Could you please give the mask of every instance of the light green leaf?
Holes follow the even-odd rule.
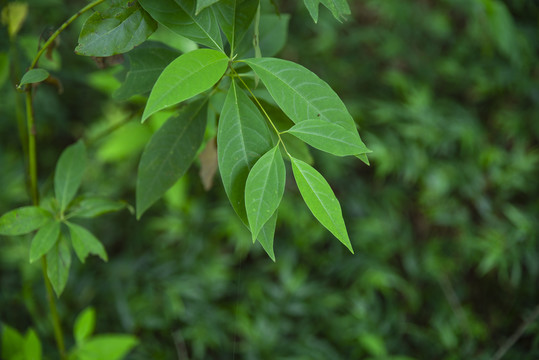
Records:
[[[100,198],[89,198],[81,200],[78,205],[69,215],[69,217],[87,218],[91,218],[99,216],[103,214],[120,210],[126,207],[126,205],[124,202],[116,201]]]
[[[338,156],[354,155],[367,153],[371,151],[364,145],[356,131],[352,132],[336,124],[321,120],[314,119],[300,122],[292,127],[287,132],[294,135],[308,144],[316,148]]]
[[[152,17],[160,23],[176,33],[208,47],[223,51],[223,45],[219,27],[213,12],[210,8],[203,9],[195,15],[196,0],[161,0],[157,1],[153,0],[139,0],[140,5],[153,16]]]
[[[13,359],[22,358],[21,352],[24,348],[24,337],[15,329],[5,324],[0,323],[0,333],[1,337],[0,342],[0,358],[8,360]]]
[[[125,79],[121,86],[113,93],[113,97],[118,100],[125,100],[134,95],[144,94],[150,91],[158,78],[167,65],[179,56],[180,52],[165,45],[159,42],[151,41],[147,41],[138,47],[125,54],[126,62],[129,66]]]
[[[152,90],[142,117],[142,122],[151,115],[158,111],[179,103],[192,97],[212,87],[224,74],[228,65],[228,58],[221,52],[210,49],[199,49],[183,55],[182,55],[167,66],[157,80]]]
[[[129,352],[133,348],[138,344],[138,340],[134,337],[130,335],[116,334],[108,334],[106,335],[98,335],[93,337],[82,343],[77,345],[74,352],[74,357],[79,360],[119,360],[125,357]]]
[[[95,309],[92,307],[88,307],[81,312],[77,317],[75,321],[74,328],[74,337],[77,345],[81,344],[91,337],[95,329],[96,315]]]
[[[47,264],[47,273],[49,280],[50,280],[54,290],[58,297],[60,296],[64,289],[68,279],[71,262],[71,254],[69,246],[64,238],[61,234],[59,239],[50,251],[46,254]]]
[[[197,0],[196,11],[197,16],[202,10],[214,4],[221,0]]]
[[[370,162],[369,161],[366,153],[362,153],[364,154],[359,154],[355,156],[367,165],[370,166]]]
[[[224,187],[231,204],[238,215],[244,223],[248,224],[245,206],[245,186],[249,171],[261,155],[269,151],[273,146],[270,132],[264,119],[257,108],[245,93],[232,82],[220,116],[217,139],[218,159],[219,168]]]
[[[89,254],[93,254],[98,256],[104,261],[108,261],[108,257],[104,248],[100,241],[89,231],[85,228],[79,225],[70,222],[66,222],[67,227],[68,225],[72,245],[80,261],[84,263],[86,258]]]
[[[351,13],[350,9],[346,0],[304,0],[305,5],[309,12],[315,23],[318,21],[319,7],[320,2],[329,9],[337,20],[342,21],[346,15],[350,15]]]
[[[47,223],[47,224],[40,228],[32,240],[30,250],[30,263],[31,263],[40,258],[48,252],[54,245],[58,239],[60,232],[60,223],[52,219]]]
[[[275,256],[273,247],[274,241],[274,237],[276,225],[278,214],[278,210],[276,210],[268,221],[264,225],[260,231],[257,239],[260,243],[266,252],[275,263]]]
[[[130,5],[126,2],[121,6],[113,6],[102,12],[96,12],[87,19],[81,31],[75,52],[80,55],[105,57],[127,52],[145,41],[157,28],[157,24],[141,6],[136,2]]]
[[[279,150],[279,144],[261,157],[254,165],[248,175],[245,187],[245,204],[247,213],[248,221],[252,234],[253,241],[257,238],[262,227],[271,217],[275,212],[279,205],[283,196],[286,177],[286,173],[283,159]]]
[[[63,151],[59,159],[55,169],[54,186],[56,197],[60,206],[60,211],[63,212],[74,197],[81,183],[83,174],[86,167],[86,150],[83,141],[78,141],[78,142],[70,146]]]
[[[13,236],[27,234],[39,228],[47,223],[52,217],[50,213],[44,209],[34,206],[28,206],[22,207],[10,211],[4,214],[0,219],[0,235]]]
[[[32,83],[38,83],[43,81],[49,77],[49,73],[47,70],[38,68],[39,69],[32,69],[27,71],[23,76],[19,85],[18,86],[19,88],[23,86],[24,85]]]
[[[293,174],[301,194],[305,202],[313,214],[319,221],[324,226],[348,248],[353,254],[353,250],[347,232],[340,205],[331,188],[322,175],[309,165],[298,159],[291,158]]]
[[[42,360],[42,348],[41,343],[36,333],[33,329],[27,331],[24,341],[24,352],[26,360]]]
[[[190,166],[202,142],[207,121],[205,107],[206,99],[201,99],[190,104],[177,116],[170,118],[152,137],[143,152],[138,169],[136,193],[136,210],[138,218],[175,183],[182,177]]]
[[[217,5],[213,7],[222,30],[228,40],[231,47],[231,52],[234,53],[237,45],[245,35],[255,16],[259,4],[259,0],[221,0]]]
[[[244,60],[260,78],[277,104],[295,124],[310,119],[318,119],[337,124],[352,132],[357,132],[355,122],[343,103],[330,86],[313,73],[300,65],[289,61],[272,58],[253,58]]]

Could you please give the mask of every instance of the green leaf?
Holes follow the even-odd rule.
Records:
[[[33,329],[27,331],[24,341],[24,352],[26,360],[42,360],[42,348],[41,343],[37,335]]]
[[[18,86],[19,88],[23,86],[24,85],[32,83],[38,83],[43,81],[49,77],[49,73],[47,70],[38,68],[39,69],[32,69],[27,71],[23,76]]]
[[[87,19],[81,31],[75,52],[80,55],[106,57],[126,52],[145,41],[157,28],[157,23],[149,15],[149,14],[136,3],[129,5],[125,2],[122,6],[113,6],[102,12],[96,12]]]
[[[22,335],[15,329],[5,324],[0,323],[0,333],[1,337],[0,342],[0,357],[7,360],[19,358],[20,359],[22,357],[21,352],[24,348],[24,339]]]
[[[320,2],[329,9],[337,20],[342,21],[346,15],[350,15],[351,13],[350,9],[346,0],[304,0],[305,5],[309,12],[315,23],[318,21],[319,7]]]
[[[74,352],[74,357],[79,360],[119,360],[123,358],[138,344],[138,340],[134,336],[126,335],[106,334],[108,335],[98,335],[93,337],[82,343],[77,345]]]
[[[306,120],[317,119],[337,124],[352,132],[357,132],[355,122],[343,103],[330,86],[313,73],[300,65],[289,61],[272,58],[253,58],[244,60],[260,78],[277,104],[295,124]]]
[[[370,166],[370,162],[369,161],[366,153],[362,153],[364,154],[358,154],[355,156],[367,165]]]
[[[371,151],[364,145],[356,131],[352,132],[336,124],[321,120],[314,119],[300,122],[292,127],[287,132],[294,135],[308,144],[316,148],[338,156],[354,155],[367,153]]]
[[[50,213],[44,209],[34,206],[28,206],[22,207],[10,211],[4,214],[0,219],[0,235],[11,236],[27,234],[39,228],[47,223],[52,217]]]
[[[81,201],[75,209],[70,213],[70,217],[85,218],[93,218],[102,215],[106,213],[117,211],[122,209],[126,207],[126,204],[124,202],[116,201],[100,198],[88,198]]]
[[[278,210],[276,210],[268,221],[264,225],[260,231],[257,239],[260,243],[266,252],[275,263],[275,256],[273,247],[274,239]]]
[[[322,175],[309,165],[300,160],[296,159],[292,157],[291,160],[294,177],[301,194],[305,202],[313,214],[319,221],[324,226],[348,248],[353,254],[353,251],[342,215],[342,211],[340,205],[331,188]]]
[[[260,49],[261,55],[266,57],[273,56],[280,52],[284,47],[286,43],[288,32],[288,26],[290,18],[290,14],[283,14],[279,15],[271,14],[261,14],[259,24],[258,45]],[[240,58],[253,57],[257,57],[253,48],[253,40],[249,37],[245,37],[242,42],[238,52]]]
[[[176,33],[208,47],[223,51],[223,45],[219,27],[212,9],[208,8],[202,10],[195,15],[196,0],[158,0],[139,0],[140,5],[153,16],[152,17],[160,23]]]
[[[83,141],[78,141],[78,142],[70,146],[63,151],[59,159],[55,169],[54,186],[56,197],[60,206],[60,211],[63,212],[74,197],[81,183],[83,174],[86,167],[86,150]]]
[[[170,118],[152,137],[143,152],[138,169],[136,192],[136,210],[138,218],[174,184],[179,178],[183,176],[191,164],[202,142],[207,121],[205,107],[206,99],[201,99],[190,104],[177,116]]]
[[[223,32],[228,40],[231,47],[231,53],[234,53],[237,45],[245,35],[255,16],[259,4],[259,0],[221,0],[214,8],[218,21]]]
[[[52,219],[48,223],[40,228],[32,240],[30,250],[30,263],[32,263],[36,260],[40,258],[48,252],[54,245],[58,239],[60,232],[60,223]]]
[[[197,16],[202,10],[216,3],[221,0],[197,0],[196,11]]]
[[[50,280],[54,290],[58,297],[60,296],[64,289],[68,279],[71,262],[71,254],[69,246],[64,238],[61,234],[59,239],[50,251],[46,254],[47,264],[47,273],[49,280]]]
[[[152,90],[142,117],[142,122],[155,112],[179,103],[192,97],[212,87],[224,74],[228,65],[228,58],[221,52],[210,49],[199,49],[183,55],[182,55],[167,66],[159,77]]]
[[[68,225],[72,245],[80,261],[84,263],[86,258],[89,254],[93,254],[98,256],[104,261],[108,261],[108,257],[104,248],[100,241],[89,231],[85,228],[79,225],[70,222],[66,222],[67,227]]]
[[[245,185],[250,170],[259,158],[273,147],[270,131],[264,119],[257,108],[245,93],[232,82],[220,116],[217,139],[218,159],[219,168],[224,187],[231,204],[238,215],[244,223],[248,224],[245,206]]]
[[[77,317],[75,321],[74,328],[74,337],[77,345],[81,344],[90,338],[93,333],[95,329],[96,315],[95,309],[92,307],[88,307],[81,312]]]
[[[150,91],[158,78],[167,65],[179,56],[180,52],[165,45],[159,42],[151,41],[147,41],[124,55],[130,67],[122,84],[113,94],[113,97],[118,100],[125,100],[134,95],[144,94]]]
[[[271,217],[275,212],[279,205],[283,196],[286,177],[286,173],[283,159],[279,150],[279,144],[261,157],[254,165],[248,175],[245,187],[245,203],[248,221],[252,234],[253,241],[257,238],[262,227]]]

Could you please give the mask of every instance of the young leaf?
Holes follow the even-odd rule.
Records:
[[[94,307],[88,307],[81,312],[76,318],[73,330],[75,341],[78,346],[91,337],[95,329],[96,313]]]
[[[64,238],[61,234],[59,239],[50,251],[46,254],[47,264],[47,274],[57,296],[60,296],[64,289],[68,279],[71,262],[71,254],[69,246]]]
[[[228,40],[231,48],[231,52],[234,53],[236,46],[242,39],[245,35],[254,18],[259,4],[259,0],[221,0],[214,8],[221,28]]]
[[[0,235],[11,236],[27,234],[39,228],[47,223],[52,217],[50,213],[44,209],[36,206],[28,206],[22,207],[10,211],[4,214],[0,219]]]
[[[309,165],[300,160],[296,159],[292,157],[291,160],[294,177],[301,194],[305,202],[313,214],[319,221],[324,226],[348,248],[353,254],[353,251],[342,215],[341,207],[338,201],[329,185],[322,175]]]
[[[248,221],[252,234],[253,241],[257,238],[262,227],[270,218],[275,212],[279,205],[283,195],[286,177],[286,173],[283,159],[279,150],[279,144],[261,157],[254,165],[249,173],[245,187],[245,204],[247,213]]]
[[[78,142],[70,146],[63,151],[56,165],[54,181],[54,186],[56,197],[60,206],[60,211],[63,212],[74,197],[81,183],[84,170],[86,166],[86,150],[83,141],[78,141]]]
[[[32,240],[30,250],[30,263],[31,263],[40,258],[48,252],[54,245],[58,239],[60,232],[60,223],[52,219],[47,223],[47,224],[40,228]]]
[[[199,49],[180,56],[166,67],[157,80],[151,92],[142,117],[142,122],[151,115],[156,112],[190,98],[212,87],[224,74],[228,65],[228,58],[221,52],[210,49]]]
[[[74,352],[74,358],[82,360],[92,360],[96,359],[117,360],[123,359],[127,355],[130,350],[138,344],[138,340],[130,335],[108,334],[106,335],[100,335],[94,336],[82,343],[77,345]]]
[[[212,9],[206,8],[195,14],[196,0],[184,0],[180,1],[170,0],[139,0],[140,5],[156,20],[163,25],[180,35],[211,48],[223,51],[223,45],[219,27]]]
[[[144,94],[150,91],[161,73],[166,66],[180,55],[180,52],[165,45],[159,42],[151,41],[146,41],[141,45],[125,54],[125,56],[130,67],[122,84],[113,94],[113,97],[118,100],[125,100],[134,95],[140,94]]]
[[[274,241],[274,237],[278,212],[277,209],[270,218],[264,225],[260,231],[257,239],[260,243],[266,252],[275,263],[275,256],[273,247]]]
[[[157,23],[149,15],[136,1],[132,5],[125,3],[121,6],[113,6],[102,12],[96,12],[87,19],[81,31],[75,52],[81,55],[105,57],[126,52],[145,41],[157,28]]]
[[[220,116],[217,139],[218,158],[219,168],[224,187],[231,204],[242,221],[247,224],[247,216],[245,206],[245,186],[249,171],[261,155],[269,151],[273,146],[270,132],[264,119],[257,108],[245,93],[232,82]]]
[[[370,152],[360,139],[357,131],[352,132],[339,125],[325,121],[316,119],[312,119],[299,122],[287,131],[317,149],[325,151],[338,156],[355,155]]]
[[[289,61],[272,58],[253,58],[244,60],[260,78],[277,104],[291,120],[295,123],[311,119],[318,119],[337,124],[352,132],[357,132],[355,122],[340,99],[330,86],[313,73],[300,65]]]
[[[19,88],[23,86],[24,85],[32,83],[38,83],[43,81],[49,77],[49,73],[47,70],[38,68],[36,69],[32,69],[27,71],[23,76],[18,86]]]
[[[124,202],[116,201],[100,198],[88,198],[81,201],[78,205],[69,215],[70,217],[85,218],[93,218],[102,215],[106,213],[117,211],[122,209],[126,207],[126,204]]]
[[[201,11],[207,7],[208,7],[221,0],[197,0],[196,11],[196,15],[198,15]]]
[[[93,254],[98,256],[104,261],[108,261],[108,257],[104,248],[100,241],[89,231],[85,228],[76,224],[70,222],[66,222],[67,227],[68,225],[72,245],[80,261],[84,263],[86,258],[89,254]]]
[[[136,192],[136,210],[138,218],[174,184],[189,168],[202,142],[206,125],[206,114],[204,110],[207,99],[202,99],[191,103],[177,116],[169,119],[152,137],[143,152],[138,169]]]

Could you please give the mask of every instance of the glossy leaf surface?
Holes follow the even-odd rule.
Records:
[[[324,227],[325,227],[336,237],[353,253],[353,251],[342,215],[342,211],[340,205],[331,188],[322,175],[311,166],[298,159],[292,158],[292,167],[295,180],[302,196],[305,202],[313,214]]]
[[[108,257],[104,248],[100,241],[89,231],[85,228],[79,225],[70,222],[66,222],[67,226],[68,226],[71,239],[71,242],[77,256],[82,263],[84,263],[86,258],[89,254],[93,254],[98,256],[104,261],[108,261]]]
[[[226,193],[234,209],[241,219],[247,224],[247,216],[245,206],[245,185],[250,170],[260,156],[266,153],[273,147],[270,132],[263,117],[247,95],[232,82],[220,116],[217,139],[218,158],[219,168]]]
[[[54,184],[55,194],[61,210],[63,212],[74,197],[81,183],[83,174],[86,167],[86,150],[83,142],[79,141],[65,149],[62,153],[57,163],[55,171]]]
[[[197,15],[203,10],[207,7],[208,7],[216,3],[221,0],[197,0],[196,9],[196,13]]]
[[[151,18],[147,12],[135,2],[129,6],[126,2],[123,6],[113,6],[102,12],[96,12],[87,19],[81,31],[79,38],[79,43],[75,50],[76,53],[83,55],[104,57],[127,52],[143,42],[157,29],[157,22]]]
[[[10,211],[4,214],[0,219],[0,235],[11,236],[27,234],[39,228],[47,223],[52,217],[49,212],[39,207],[33,206],[28,206],[22,207]]]
[[[154,19],[171,30],[200,44],[222,51],[223,47],[222,40],[219,27],[213,12],[210,8],[203,9],[196,14],[196,0],[138,0],[143,8],[151,14]]]
[[[281,201],[284,191],[286,173],[283,159],[279,150],[279,144],[261,157],[254,165],[250,171],[246,182],[245,193],[245,201],[248,221],[252,234],[253,240],[257,238],[262,227],[270,219],[277,209]]]
[[[49,280],[50,280],[54,290],[58,297],[60,296],[64,289],[68,279],[71,262],[71,252],[68,244],[64,237],[60,235],[60,238],[46,256],[47,262],[47,273]]]
[[[202,99],[189,104],[180,114],[169,119],[163,125],[152,137],[143,152],[138,169],[136,196],[136,210],[138,218],[174,184],[189,168],[202,142],[207,121],[205,107],[206,99]]]
[[[56,221],[51,219],[47,224],[40,228],[32,240],[30,250],[30,261],[31,263],[40,258],[48,252],[54,245],[58,239],[60,232],[60,223]]]
[[[222,53],[218,51],[210,49],[199,49],[180,56],[166,67],[159,77],[152,90],[142,117],[142,122],[151,115],[158,111],[179,103],[196,95],[212,87],[224,74],[228,65],[228,58]]]

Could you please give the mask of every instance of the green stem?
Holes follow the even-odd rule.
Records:
[[[26,113],[27,123],[28,147],[28,166],[30,185],[30,190],[32,201],[35,206],[39,205],[39,198],[37,180],[37,166],[36,143],[36,134],[34,113],[32,103],[32,92],[30,86],[26,92]]]
[[[43,276],[47,292],[47,297],[53,326],[54,334],[56,341],[58,350],[60,354],[60,359],[65,360],[67,359],[63,337],[63,334],[57,311],[54,295],[51,283],[48,277],[47,272],[47,261],[45,255],[41,259]]]
[[[106,0],[96,0],[86,6],[80,10],[72,16],[59,27],[48,39],[41,48],[33,60],[29,68],[29,70],[34,68],[42,55],[52,43],[60,34],[63,30],[84,13],[87,11],[104,2]]]

